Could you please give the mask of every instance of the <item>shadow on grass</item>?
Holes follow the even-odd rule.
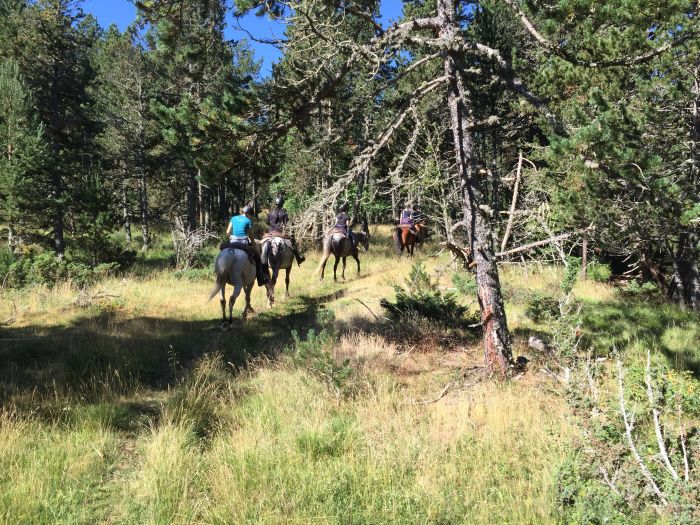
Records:
[[[607,354],[613,349],[646,351],[647,348],[660,350],[669,361],[669,365],[677,369],[692,371],[696,377],[700,377],[700,317],[695,313],[678,309],[675,305],[651,302],[621,301],[610,301],[587,304],[583,312],[584,344],[603,354]]]
[[[82,402],[97,402],[105,396],[126,395],[137,390],[166,391],[203,355],[220,352],[225,362],[236,368],[245,368],[251,358],[263,357],[274,358],[291,340],[291,330],[305,332],[310,328],[320,329],[324,319],[324,304],[341,296],[344,292],[340,290],[313,297],[301,296],[290,301],[285,307],[259,313],[244,324],[239,318],[228,332],[221,332],[220,318],[194,321],[154,317],[125,318],[117,312],[103,311],[76,320],[68,326],[47,328],[37,325],[18,328],[4,328],[0,334],[0,405],[29,406],[32,399],[39,400],[49,397],[79,397]],[[135,407],[124,407],[131,412]]]

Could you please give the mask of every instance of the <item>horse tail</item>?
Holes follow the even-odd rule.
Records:
[[[394,240],[397,253],[401,254],[402,242],[401,233],[402,235],[401,228],[397,227],[395,227],[395,228],[392,235]]]
[[[215,261],[214,268],[214,273],[216,277],[216,284],[210,293],[208,301],[214,298],[222,289],[225,285],[226,279],[226,271],[227,273],[226,264],[222,257],[223,251],[217,257]]]
[[[216,285],[210,293],[208,301],[209,301],[215,297],[221,290],[222,289],[221,284],[220,284],[217,279],[217,283]]]

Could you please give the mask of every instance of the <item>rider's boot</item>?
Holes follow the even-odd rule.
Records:
[[[298,265],[299,266],[305,261],[305,257],[301,254],[296,244],[296,240],[292,237],[291,239],[292,251]]]

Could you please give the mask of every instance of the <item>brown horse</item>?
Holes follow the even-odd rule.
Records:
[[[409,226],[398,225],[393,231],[392,236],[399,256],[402,255],[405,249],[411,258],[416,244],[420,242],[418,235],[413,232]]]
[[[346,259],[350,255],[357,261],[357,273],[360,274],[360,261],[358,256],[357,249],[353,250],[352,241],[342,233],[332,230],[326,237],[324,241],[322,259],[317,272],[320,272],[320,280],[324,280],[326,262],[332,253],[335,257],[334,268],[333,267],[334,280],[337,280],[337,268],[340,260],[342,259],[342,278],[345,279]],[[353,232],[355,239],[356,245],[362,245],[367,252],[369,248],[369,234],[367,231]]]

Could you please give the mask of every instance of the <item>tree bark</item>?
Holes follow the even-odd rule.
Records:
[[[142,238],[142,250],[147,250],[150,243],[149,234],[148,199],[146,173],[145,169],[142,164],[141,170],[140,183],[140,213]]]
[[[132,236],[130,216],[128,208],[128,199],[127,184],[125,176],[122,180],[122,210],[125,232],[127,245],[131,245],[132,241]]]
[[[186,198],[187,206],[187,230],[191,232],[197,229],[197,182],[195,172],[192,168],[187,168],[187,194]]]
[[[588,253],[588,236],[584,232],[582,240],[582,259],[581,276],[583,281],[587,280]]]
[[[52,176],[54,202],[56,203],[56,207],[54,211],[54,225],[53,229],[54,249],[56,253],[59,257],[63,257],[65,251],[63,206],[60,203],[62,197],[61,176],[55,170]]]
[[[500,285],[496,260],[491,245],[492,238],[491,225],[479,208],[482,197],[473,174],[473,146],[468,130],[468,113],[466,93],[461,78],[458,53],[449,49],[443,53],[443,64],[445,75],[450,77],[448,96],[448,102],[456,162],[460,174],[464,222],[467,226],[469,246],[476,266],[476,278],[484,339],[485,361],[488,369],[505,377],[511,362],[511,343]],[[441,21],[440,37],[447,41],[452,41],[458,27],[454,0],[438,0],[438,16]]]
[[[700,273],[698,267],[698,252],[697,247],[700,239],[696,233],[682,232],[679,237],[677,253],[674,259],[674,273],[669,291],[671,299],[677,302],[680,306],[689,308],[693,310],[700,310]]]
[[[14,226],[12,222],[9,222],[7,226],[8,230],[8,246],[9,250],[13,251],[14,246],[15,231]]]

